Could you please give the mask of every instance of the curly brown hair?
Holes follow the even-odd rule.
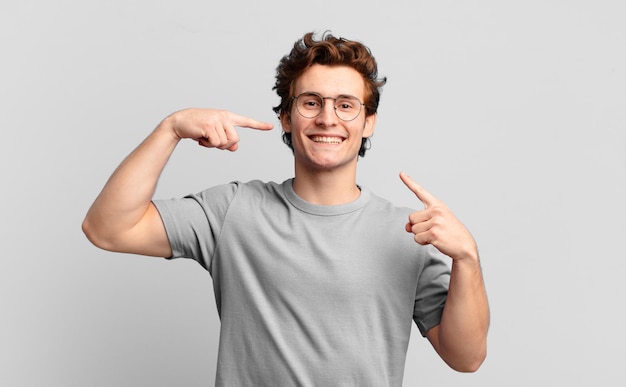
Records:
[[[295,80],[314,64],[327,65],[331,66],[340,65],[352,67],[361,74],[365,82],[366,88],[364,99],[365,111],[367,116],[375,114],[379,105],[381,89],[387,81],[386,77],[378,78],[377,63],[369,48],[359,42],[336,37],[327,31],[318,40],[313,32],[306,33],[303,38],[296,41],[290,53],[282,58],[276,70],[276,81],[273,88],[281,99],[280,104],[272,109],[281,119],[284,114],[289,114],[292,106],[292,98],[294,94]],[[362,158],[369,147],[369,139],[364,137],[359,154]],[[291,133],[283,133],[283,141],[293,150],[291,138]]]

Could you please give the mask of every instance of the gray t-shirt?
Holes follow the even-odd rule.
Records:
[[[179,199],[154,201],[164,222],[173,253],[172,258],[185,257],[194,259],[211,273],[221,326],[216,386],[401,386],[412,319],[423,334],[439,323],[446,298],[449,279],[449,259],[432,247],[419,246],[404,228],[412,209],[396,207],[363,187],[360,197],[351,203],[335,206],[319,206],[306,202],[294,193],[291,179],[280,184],[255,181],[222,185]]]

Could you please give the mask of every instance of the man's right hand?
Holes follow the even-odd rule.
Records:
[[[234,127],[243,127],[261,130],[270,130],[274,126],[269,123],[264,123],[223,110],[199,109],[186,109],[172,114],[163,120],[157,127],[119,166],[107,182],[89,210],[82,226],[87,237],[94,245],[107,250],[137,254],[167,257],[172,253],[162,221],[152,201],[157,182],[168,159],[179,141],[184,138],[194,139],[202,146],[235,151],[238,147],[239,136]]]
[[[249,128],[257,130],[271,130],[274,126],[270,123],[262,122],[224,110],[206,109],[194,109],[192,108],[176,112],[166,118],[160,125],[171,129],[178,139],[189,138],[195,140],[202,146],[210,148],[226,149],[230,151],[236,151],[238,147],[239,137],[235,127],[240,127]]]

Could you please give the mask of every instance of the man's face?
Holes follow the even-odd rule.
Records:
[[[312,171],[330,171],[345,168],[356,168],[356,164],[363,137],[370,137],[373,133],[376,115],[366,116],[365,106],[361,107],[358,117],[350,121],[341,120],[334,111],[335,100],[329,98],[324,100],[323,109],[317,117],[307,118],[299,113],[294,99],[289,116],[283,117],[283,128],[286,132],[291,133],[295,159],[297,168],[305,168]],[[316,64],[305,71],[295,82],[295,96],[309,91],[325,97],[336,98],[343,95],[355,96],[362,102],[364,101],[365,85],[362,76],[353,68],[345,66],[329,66]]]

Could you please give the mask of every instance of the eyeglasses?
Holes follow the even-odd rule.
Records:
[[[335,98],[333,97],[325,97],[313,92],[305,92],[291,98],[296,101],[296,108],[299,114],[306,118],[315,118],[321,113],[325,105],[325,100],[330,99],[334,101],[333,107],[337,117],[343,121],[351,121],[355,119],[359,116],[361,109],[364,104],[357,97],[349,95],[341,95]]]

